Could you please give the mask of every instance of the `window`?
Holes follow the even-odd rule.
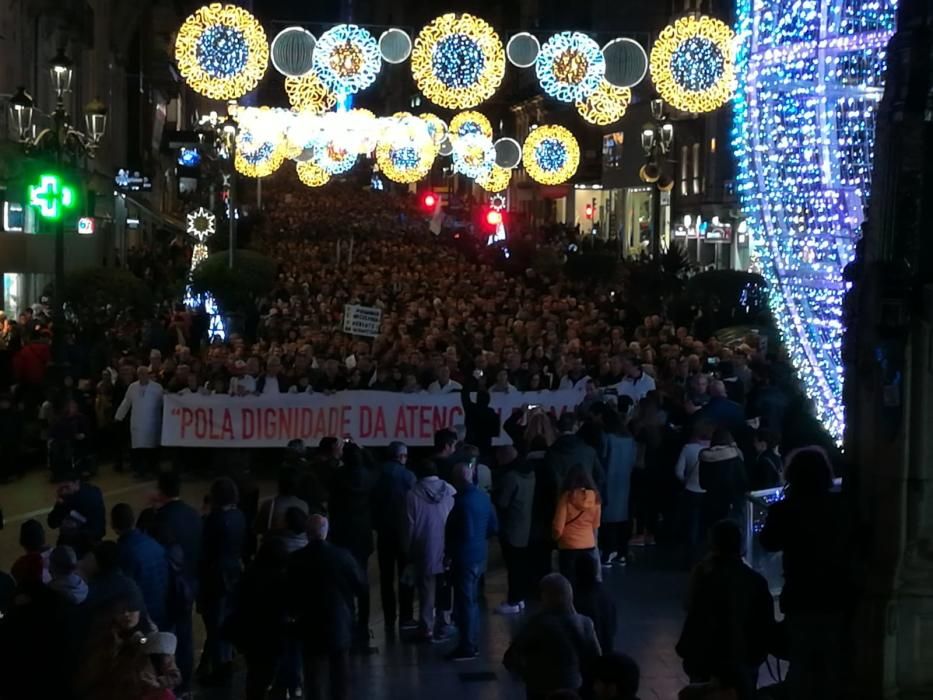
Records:
[[[604,135],[602,156],[604,169],[616,169],[621,168],[624,136],[623,132],[617,132]]]
[[[701,145],[698,143],[694,143],[692,148],[693,150],[693,167],[692,171],[693,179],[693,194],[697,195],[702,192],[701,180],[700,155],[700,151]]]

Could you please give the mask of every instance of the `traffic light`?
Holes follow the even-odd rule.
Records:
[[[430,191],[424,193],[421,200],[423,208],[428,211],[433,212],[438,202],[438,198],[436,194]]]
[[[498,227],[502,223],[503,219],[502,214],[500,211],[493,209],[489,209],[486,214],[485,218],[488,225],[492,227]]]
[[[587,204],[585,207],[585,217],[590,220],[594,219],[593,218],[594,212],[594,208],[592,204]]]

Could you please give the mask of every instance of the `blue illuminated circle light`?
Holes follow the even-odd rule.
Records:
[[[336,26],[322,34],[315,47],[313,60],[315,74],[330,91],[352,94],[365,89],[374,82],[381,67],[382,60],[378,42],[367,29],[351,24],[344,24]]]
[[[736,34],[744,39],[737,49],[738,88],[734,108],[733,148],[738,168],[737,187],[753,244],[753,265],[767,278],[771,310],[784,338],[785,346],[821,422],[835,439],[841,442],[845,427],[843,392],[842,336],[844,331],[843,302],[848,286],[842,271],[853,260],[871,184],[877,107],[883,93],[886,65],[886,47],[895,29],[896,3],[892,0],[853,3],[848,0],[802,3],[791,13],[780,0],[738,0]]]
[[[704,91],[713,87],[723,74],[725,63],[724,57],[717,45],[705,37],[693,36],[682,42],[671,58],[671,71],[676,79],[685,89],[696,92]]]
[[[434,50],[432,60],[432,66],[435,76],[448,88],[456,89],[469,87],[477,83],[485,65],[485,60],[481,49],[475,40],[463,34],[453,34],[442,39],[438,42]]]
[[[550,172],[554,172],[558,171],[565,166],[567,159],[567,151],[562,142],[557,139],[551,138],[547,138],[540,143],[535,149],[535,159],[544,171]]]
[[[605,60],[601,48],[593,39],[579,32],[563,32],[552,36],[542,47],[535,62],[536,72],[541,87],[550,96],[565,102],[583,101],[600,85],[605,73]]]
[[[204,31],[198,41],[197,48],[197,59],[204,71],[212,77],[220,79],[233,77],[246,66],[249,55],[249,49],[243,33],[231,27],[220,25],[215,25]]]

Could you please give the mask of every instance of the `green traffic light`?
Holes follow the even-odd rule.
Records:
[[[61,219],[65,209],[73,208],[76,200],[73,189],[63,183],[57,175],[51,174],[42,174],[39,179],[39,184],[29,186],[29,197],[30,205],[37,208],[41,217],[47,220],[55,221]]]

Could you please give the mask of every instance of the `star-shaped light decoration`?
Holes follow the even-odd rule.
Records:
[[[203,207],[188,213],[187,218],[187,233],[193,237],[200,243],[204,243],[216,230],[216,218],[214,214]]]

